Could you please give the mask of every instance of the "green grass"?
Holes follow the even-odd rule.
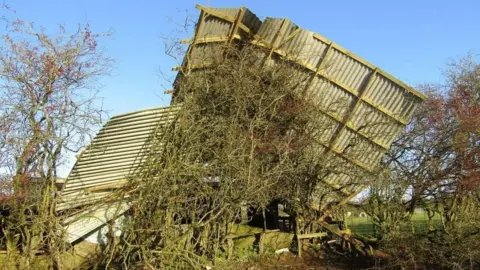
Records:
[[[370,236],[374,234],[374,227],[372,222],[371,217],[367,216],[368,217],[350,217],[345,220],[347,227],[353,232],[358,234],[367,235],[371,235]],[[415,233],[424,233],[428,232],[428,218],[426,214],[421,212],[416,212],[412,217],[412,222]],[[412,230],[412,225],[408,224],[399,229],[402,231],[409,232],[413,231]],[[433,217],[434,226],[438,226],[440,221],[438,215]]]

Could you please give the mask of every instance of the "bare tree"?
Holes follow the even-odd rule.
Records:
[[[446,73],[446,85],[428,85],[422,86],[430,97],[419,109],[404,133],[394,143],[386,159],[386,165],[388,179],[372,193],[370,208],[375,216],[382,215],[387,212],[396,214],[384,217],[383,223],[408,224],[416,208],[424,208],[428,214],[430,232],[428,237],[419,236],[417,232],[408,233],[404,231],[402,235],[392,235],[393,230],[387,229],[382,232],[395,236],[385,244],[393,249],[397,249],[399,240],[408,244],[412,251],[399,253],[408,255],[408,259],[400,258],[399,263],[405,262],[415,265],[427,265],[432,263],[432,267],[463,268],[477,268],[480,262],[478,250],[479,217],[480,165],[480,65],[470,55],[449,64]],[[434,213],[441,217],[441,224],[436,226],[432,221]],[[398,240],[403,237],[408,239]]]
[[[62,245],[59,236],[59,224],[54,212],[56,187],[55,183],[59,169],[65,160],[66,152],[77,152],[90,137],[92,128],[100,124],[103,113],[101,102],[97,96],[100,77],[109,73],[113,60],[105,56],[103,50],[98,44],[99,40],[110,33],[94,33],[88,25],[78,25],[72,33],[64,26],[59,26],[55,35],[50,35],[43,28],[37,29],[33,23],[28,23],[21,20],[6,20],[7,25],[0,47],[0,128],[1,132],[0,145],[0,167],[2,175],[12,181],[12,190],[5,192],[10,201],[10,213],[3,231],[11,241],[10,247],[18,247],[18,252],[24,260],[24,267],[29,267],[34,254],[44,248],[55,257],[56,266],[60,267],[60,250]],[[39,188],[32,192],[33,185]]]

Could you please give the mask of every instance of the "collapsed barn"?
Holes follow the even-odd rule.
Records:
[[[89,236],[130,209],[129,194],[116,192],[132,180],[138,168],[142,167],[151,150],[153,138],[163,132],[164,128],[174,122],[184,97],[179,90],[183,78],[205,73],[223,52],[225,44],[232,46],[252,45],[257,48],[258,61],[262,61],[262,67],[274,66],[276,62],[285,60],[294,65],[299,77],[305,78],[303,86],[314,100],[321,114],[321,123],[328,123],[328,127],[319,136],[319,153],[328,157],[328,162],[345,164],[343,171],[328,174],[322,181],[322,187],[318,187],[319,193],[311,207],[326,213],[336,206],[347,202],[366,188],[371,176],[375,173],[384,153],[388,150],[392,142],[406,126],[418,106],[426,97],[384,71],[320,35],[299,27],[287,19],[267,18],[263,21],[259,20],[254,13],[245,8],[208,8],[197,6],[201,11],[193,39],[189,41],[188,49],[174,85],[172,106],[140,111],[115,117],[108,121],[84,152],[80,155],[61,192],[56,211],[70,215],[64,222],[69,242],[76,242]],[[359,171],[365,172],[360,178]]]

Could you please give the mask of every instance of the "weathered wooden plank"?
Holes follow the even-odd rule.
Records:
[[[231,43],[234,39],[237,32],[239,28],[245,12],[245,10],[244,8],[240,8],[234,20],[231,31],[228,38],[228,42]]]
[[[313,233],[309,234],[297,235],[297,238],[300,239],[309,239],[314,238],[325,237],[329,234],[325,232],[320,232],[322,233]]]

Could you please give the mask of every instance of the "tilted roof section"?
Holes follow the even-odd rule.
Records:
[[[130,204],[124,200],[118,201],[110,201],[107,203],[96,204],[86,209],[67,218],[63,221],[63,225],[66,235],[66,239],[70,244],[84,239],[93,232],[106,225],[110,221],[117,218],[126,212],[130,208]]]
[[[249,42],[259,47],[264,54],[266,61],[273,61],[277,58],[289,59],[311,78],[306,86],[309,92],[323,113],[324,120],[331,123],[332,128],[322,133],[320,138],[326,154],[334,155],[367,172],[375,172],[383,155],[389,149],[392,142],[406,126],[418,105],[426,99],[424,95],[362,58],[320,35],[316,33],[300,28],[288,19],[267,18],[262,22],[247,8],[211,8],[196,5],[201,11],[193,39],[189,41],[190,45],[182,66],[177,68],[180,74],[185,74],[206,68],[219,52],[220,44],[232,44],[236,40]],[[327,178],[325,182],[349,197],[363,190],[365,186],[345,174],[340,173]]]
[[[148,155],[152,136],[163,131],[163,127],[171,123],[180,107],[176,106],[169,106],[138,111],[112,117],[98,133],[91,143],[81,154],[69,175],[62,189],[56,209],[62,210],[108,200],[114,200],[114,190],[126,184],[129,178],[142,163]]]

